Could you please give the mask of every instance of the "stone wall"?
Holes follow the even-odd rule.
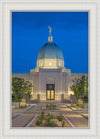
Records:
[[[31,70],[31,72],[26,74],[24,73],[16,73],[12,74],[12,77],[16,77],[23,78],[26,80],[30,81],[31,82],[33,86],[32,93],[32,98],[30,99],[35,100],[37,100],[38,93],[40,97],[40,101],[45,101],[46,99],[46,84],[55,84],[55,100],[57,100],[61,101],[62,97],[62,93],[65,100],[67,99],[71,99],[70,98],[71,93],[73,96],[74,94],[75,93],[70,90],[70,86],[72,85],[72,80],[76,78],[80,78],[83,75],[88,76],[88,74],[73,73],[71,74],[69,69],[67,73],[67,69],[63,68],[65,69],[42,69],[38,68],[36,69]]]

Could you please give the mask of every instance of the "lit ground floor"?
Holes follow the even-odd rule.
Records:
[[[46,109],[47,102],[46,104],[46,102],[44,103],[37,103],[36,105],[32,105],[34,106],[30,109],[26,111],[23,111],[13,110],[13,114],[14,113],[16,114],[15,118],[13,115],[12,122],[12,127],[30,127],[31,123],[34,122],[35,118],[40,114],[42,113],[40,112],[45,112],[43,113],[47,114],[51,112],[54,115],[58,115],[62,114],[64,117],[69,123],[71,127],[87,127],[85,128],[89,127],[88,120],[88,119],[84,117],[80,114],[75,112],[71,109],[70,109],[66,103],[59,103],[55,102],[55,103],[52,102],[53,105],[54,103],[57,107],[57,109],[55,110]]]

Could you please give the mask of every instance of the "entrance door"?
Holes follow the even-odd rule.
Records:
[[[55,88],[54,84],[47,84],[46,89],[47,91],[46,92],[47,100],[54,100],[55,98]]]

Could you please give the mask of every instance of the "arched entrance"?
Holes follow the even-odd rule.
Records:
[[[52,78],[48,78],[46,84],[46,99],[49,100],[54,100],[55,98],[55,80]]]

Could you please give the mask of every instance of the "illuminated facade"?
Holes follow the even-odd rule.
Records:
[[[34,100],[44,101],[55,100],[60,101],[64,100],[69,99],[70,94],[72,94],[74,93],[70,91],[70,86],[72,83],[72,79],[79,77],[79,78],[84,74],[79,74],[71,73],[71,70],[64,67],[64,61],[63,54],[60,48],[57,44],[53,43],[53,39],[51,35],[51,33],[49,30],[50,34],[48,38],[48,42],[42,47],[41,48],[38,54],[37,63],[37,67],[34,69],[30,70],[30,73],[26,74],[25,73],[21,74],[13,74],[13,77],[17,77],[24,78],[24,79],[29,81],[33,84],[32,97],[31,99]]]

